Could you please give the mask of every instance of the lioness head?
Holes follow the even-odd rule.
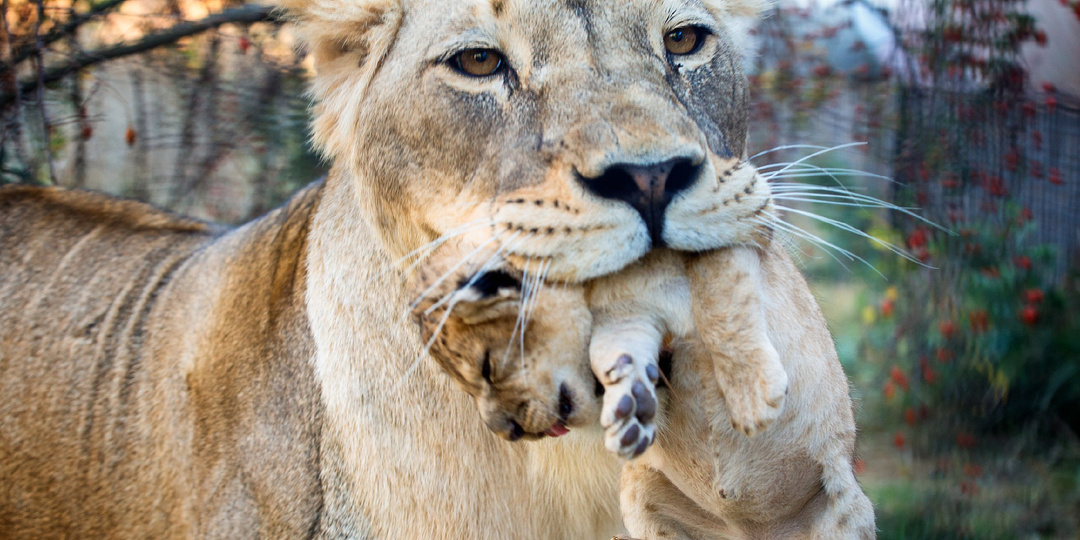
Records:
[[[748,92],[739,50],[740,22],[758,9],[752,0],[285,0],[316,60],[314,140],[355,183],[359,204],[390,254],[399,256],[449,233],[492,239],[515,269],[543,261],[549,279],[578,282],[620,269],[657,246],[696,251],[752,240],[758,228],[755,217],[769,210],[769,188],[742,159],[745,154]]]

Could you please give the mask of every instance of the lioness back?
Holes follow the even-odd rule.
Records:
[[[310,373],[304,373],[307,327],[297,323],[292,281],[302,271],[303,229],[317,189],[303,191],[290,205],[232,233],[195,220],[179,217],[140,203],[62,189],[9,186],[0,191],[0,538],[206,536],[210,530],[283,535],[308,531],[319,500],[310,434],[318,429]],[[262,441],[261,471],[222,448],[243,447],[244,437],[263,428],[262,417],[273,431],[289,434],[279,448]],[[292,387],[291,403],[276,406],[272,386]],[[227,375],[218,359],[231,355],[253,356],[252,361],[232,364]],[[213,336],[202,330],[221,327],[222,318],[232,318],[233,324]],[[229,393],[241,379],[252,389]]]

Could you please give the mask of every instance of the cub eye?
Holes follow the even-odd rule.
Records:
[[[670,54],[677,55],[688,55],[697,51],[705,41],[706,31],[704,28],[696,26],[686,26],[668,32],[664,37],[664,44],[666,49]]]
[[[500,71],[504,64],[504,59],[502,55],[496,51],[491,49],[468,49],[459,53],[453,57],[452,62],[453,66],[460,72],[468,76],[477,77],[485,77],[490,76]]]
[[[495,386],[491,378],[491,372],[490,351],[485,351],[482,368],[482,376],[490,385]]]

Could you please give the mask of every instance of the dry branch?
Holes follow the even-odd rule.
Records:
[[[158,47],[174,43],[179,40],[230,23],[247,24],[276,19],[273,8],[254,5],[248,5],[221,12],[197,21],[185,21],[159,32],[148,35],[136,42],[121,44],[93,51],[78,52],[68,61],[60,65],[50,67],[44,71],[41,77],[20,81],[19,89],[23,95],[36,90],[40,84],[48,84],[57,81],[74,72],[102,62],[148,51]],[[0,108],[9,104],[15,99],[15,92],[0,92]]]
[[[79,27],[118,6],[128,0],[106,0],[91,6],[89,11],[74,16],[66,23],[51,30],[47,33],[40,36],[41,45],[47,46],[73,34]],[[36,53],[37,46],[33,44],[13,50],[11,61],[4,65],[0,65],[0,72],[7,71],[11,65],[16,65],[26,60]]]

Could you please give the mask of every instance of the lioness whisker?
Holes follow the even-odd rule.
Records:
[[[854,202],[866,203],[865,207],[876,207],[896,211],[914,218],[926,224],[951,235],[957,235],[954,231],[940,225],[914,212],[918,208],[906,208],[868,195],[858,194],[836,190],[827,186],[809,186],[797,184],[790,184],[774,190],[774,198],[785,198],[789,200],[798,200],[793,197],[811,198],[815,200],[806,201],[811,202],[844,206],[858,205],[835,202],[831,199],[848,200]],[[799,187],[808,190],[799,192]]]
[[[914,263],[927,268],[935,268],[924,263],[914,256],[905,250],[887,241],[878,238],[850,225],[838,220],[819,215],[812,212],[776,205],[777,209],[801,215],[829,225],[872,241],[894,253]]]
[[[777,179],[800,178],[811,178],[826,175],[834,178],[841,177],[870,177],[894,182],[896,181],[884,175],[880,175],[859,171],[855,171],[831,169],[816,169],[806,168],[798,171],[772,174],[762,174],[770,182]]]
[[[793,234],[795,234],[823,248],[828,247],[843,255],[849,259],[861,262],[871,269],[881,277],[887,279],[876,267],[863,258],[846,249],[842,248],[819,237],[789,222],[784,221],[773,214],[766,212],[766,214],[777,220],[775,224],[783,227]],[[836,259],[846,270],[851,271],[845,264]]]
[[[862,142],[853,142],[826,148],[802,157],[780,169],[776,174],[780,174],[795,166],[803,163],[810,159],[827,153],[846,148],[865,145],[868,143]]]
[[[489,222],[478,223],[471,226],[452,229],[435,240],[410,253],[416,253],[422,250],[425,251],[412,264],[401,273],[402,280],[406,278],[429,256],[437,249],[446,242],[452,239],[484,227],[490,226],[495,221],[487,221]],[[392,263],[391,269],[413,255],[410,254],[403,257],[398,262]]]
[[[527,302],[529,298],[530,285],[529,266],[531,262],[531,256],[526,259],[522,268],[521,289],[521,300],[519,304],[519,311],[502,360],[505,363],[509,355],[509,352],[512,347],[520,326],[523,320],[524,306]]]
[[[466,289],[470,287],[488,271],[492,262],[496,260],[514,241],[516,237],[520,235],[522,231],[516,231],[487,259],[473,275],[464,287],[459,287],[459,289]],[[424,315],[428,315],[447,301],[453,294],[456,290],[449,293],[437,302],[424,311]]]
[[[524,340],[531,313],[539,294],[544,272],[545,261],[541,258],[535,271],[530,285],[528,298],[523,302],[521,310],[522,317],[521,330],[519,335],[520,353],[523,366],[524,352]]]
[[[525,317],[522,328],[521,337],[521,348],[522,358],[524,358],[524,337],[528,327],[531,317],[543,288],[547,272],[551,269],[552,260],[546,260],[541,262],[540,268],[536,278],[535,290],[525,312]]]
[[[417,248],[392,262],[391,265],[395,266],[402,263],[425,250],[432,250],[448,240],[466,232],[490,225],[495,221],[481,219],[450,229],[434,240]]]
[[[466,255],[457,263],[441,276],[416,298],[410,305],[410,309],[415,309],[418,304],[462,266],[470,260],[483,249],[490,244],[498,240],[498,235],[495,235],[482,243]]]
[[[804,231],[800,232],[789,228],[787,223],[779,220],[767,220],[759,218],[759,223],[776,231],[788,235],[792,243],[797,245],[796,239],[800,239],[820,248],[827,256],[831,258],[847,271],[851,273],[851,269],[841,260],[827,248],[819,243],[820,239]],[[803,250],[804,256],[810,255]],[[849,255],[843,254],[847,257],[852,260]]]
[[[750,161],[767,154],[779,151],[791,149],[816,149],[820,150],[828,148],[828,147],[818,145],[800,144],[796,144],[792,145],[783,145],[762,151],[749,158]]]

